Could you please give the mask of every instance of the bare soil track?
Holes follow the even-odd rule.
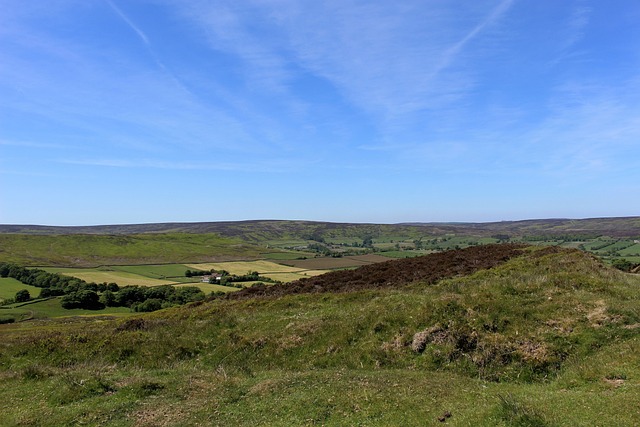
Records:
[[[463,275],[468,275],[480,270],[492,268],[514,257],[521,255],[524,245],[510,244],[495,244],[470,247],[465,249],[455,250],[418,257],[390,261],[363,266],[356,269],[331,272],[311,278],[307,278],[281,285],[269,286],[254,286],[226,295],[230,299],[243,299],[257,297],[279,296],[304,293],[345,292],[372,289],[397,287],[418,281],[431,284],[443,279]]]

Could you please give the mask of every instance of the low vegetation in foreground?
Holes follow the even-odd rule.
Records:
[[[336,292],[295,293],[240,299],[222,298],[123,319],[82,319],[46,320],[0,325],[0,425],[58,426],[63,425],[144,426],[203,425],[321,425],[598,426],[631,426],[640,424],[638,401],[640,386],[640,281],[637,275],[623,273],[578,250],[527,248],[486,268],[443,275],[433,280],[405,280],[392,286],[343,288]],[[449,256],[472,262],[463,251],[452,251]]]

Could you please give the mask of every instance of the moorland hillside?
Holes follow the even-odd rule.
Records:
[[[341,223],[310,221],[274,220],[222,221],[214,222],[133,224],[82,226],[63,226],[17,225],[0,224],[0,233],[25,234],[107,234],[111,235],[157,233],[214,233],[227,237],[240,238],[252,241],[287,238],[307,238],[319,235],[324,238],[353,236],[361,238],[368,235],[377,236],[388,234],[411,235],[432,235],[439,236],[448,234],[488,236],[497,234],[524,235],[577,235],[623,237],[640,237],[640,217],[613,217],[609,218],[567,219],[541,219],[474,223],[470,222],[460,222],[456,223],[444,222],[385,224]]]
[[[460,251],[425,256],[425,265],[470,265],[476,256],[478,268],[446,268],[438,275],[412,276],[409,264],[376,264],[379,271],[328,276],[336,285],[321,292],[281,293],[236,299],[221,298],[125,319],[97,318],[69,318],[0,325],[0,378],[0,425],[89,425],[112,426],[254,425],[284,426],[301,425],[439,425],[546,426],[639,425],[640,415],[637,404],[640,387],[640,292],[638,276],[611,269],[589,254],[577,250],[503,247],[482,252]],[[398,278],[405,270],[410,273],[389,286],[342,286],[362,273]]]

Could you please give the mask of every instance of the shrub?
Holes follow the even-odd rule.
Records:
[[[15,301],[18,302],[26,302],[30,300],[31,300],[31,296],[28,290],[24,289],[19,291],[18,291],[15,296]]]

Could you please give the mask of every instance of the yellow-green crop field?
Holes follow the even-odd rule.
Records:
[[[324,274],[328,270],[312,270],[278,264],[273,262],[262,260],[256,261],[248,261],[228,262],[214,263],[192,264],[187,264],[187,267],[195,269],[206,270],[214,269],[218,271],[225,270],[232,274],[243,275],[253,271],[257,271],[262,276],[268,277],[272,279],[284,282],[288,282],[308,277]]]
[[[187,264],[187,267],[203,270],[208,270],[212,269],[219,270],[226,270],[231,274],[242,275],[252,271],[258,271],[261,275],[265,273],[273,273],[294,272],[301,269],[298,268],[287,266],[264,260],[259,260],[257,261],[241,261],[231,262],[209,263]]]
[[[198,283],[189,283],[185,284],[175,285],[173,286],[180,287],[186,287],[184,286],[196,287],[203,291],[207,295],[213,292],[233,292],[241,289],[233,287],[228,286],[224,286],[216,284],[212,284],[203,282]]]
[[[56,273],[76,277],[85,281],[99,283],[108,282],[106,283],[114,282],[121,286],[131,285],[146,286],[156,286],[177,283],[174,281],[149,278],[137,274],[120,271],[104,271],[96,269],[70,268],[44,268],[47,272]]]
[[[329,272],[326,270],[302,270],[298,272],[273,273],[265,274],[264,276],[283,282],[290,282],[304,278],[315,276]]]

